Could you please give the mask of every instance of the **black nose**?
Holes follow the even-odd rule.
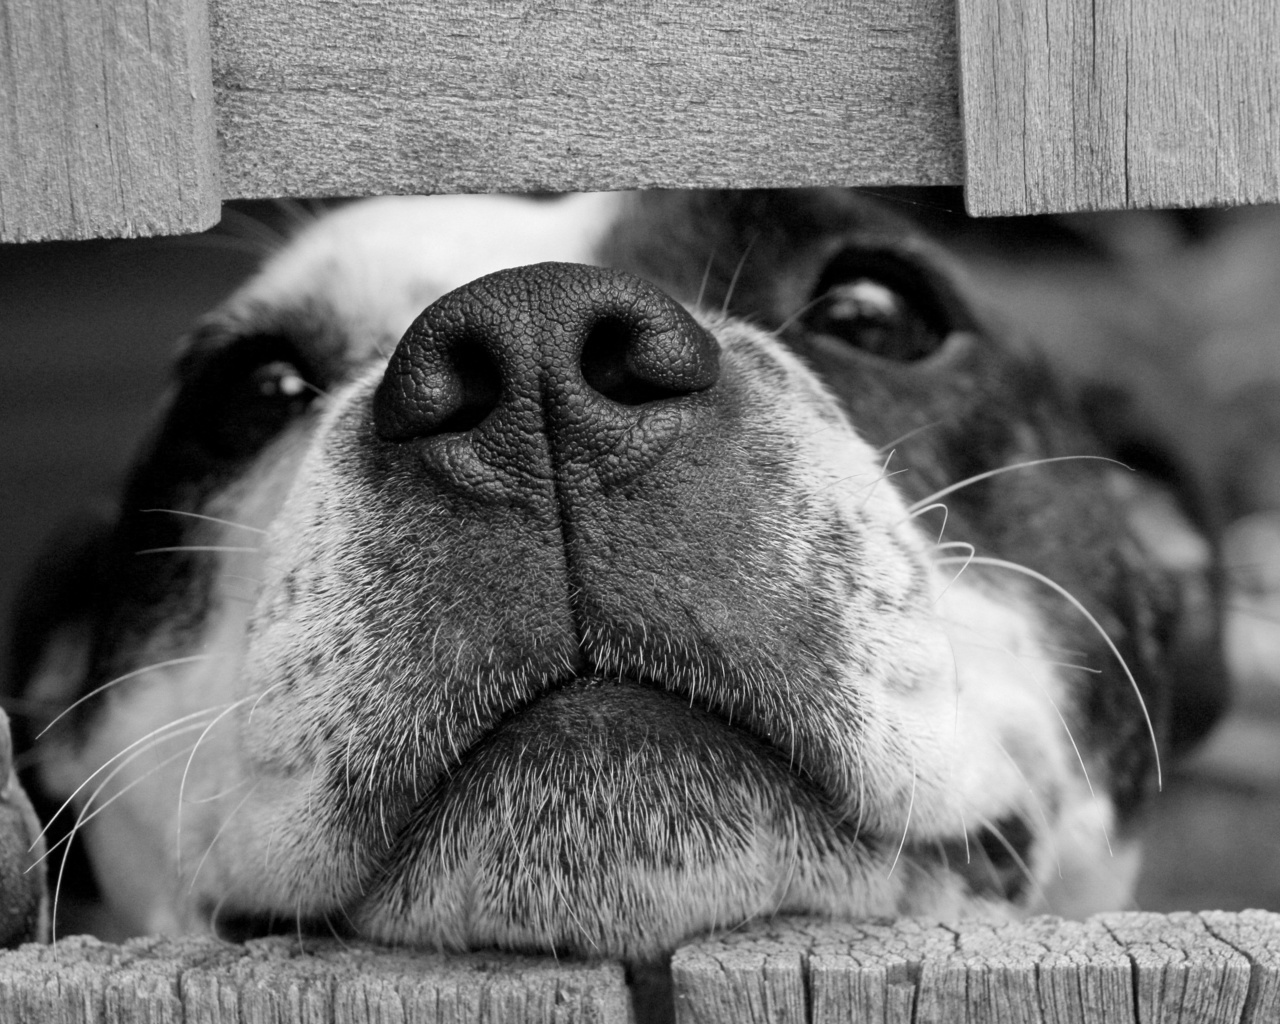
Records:
[[[619,407],[635,408],[703,391],[715,383],[719,372],[718,346],[683,307],[649,283],[629,274],[576,264],[545,263],[498,272],[479,279],[438,299],[417,318],[395,350],[374,400],[375,426],[384,440],[399,441],[470,431],[509,406],[515,412],[534,403],[544,412],[573,413],[583,429],[595,418],[603,430],[618,419]]]

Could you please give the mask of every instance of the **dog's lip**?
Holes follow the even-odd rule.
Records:
[[[615,674],[589,671],[571,673],[554,679],[529,698],[509,708],[497,720],[458,755],[455,765],[463,765],[476,749],[483,746],[496,733],[516,723],[556,696],[572,690],[608,692],[612,688],[637,691],[656,695],[684,708],[701,713],[718,727],[740,737],[750,745],[762,748],[760,752],[784,761],[789,774],[802,780],[817,791],[823,789],[811,776],[794,752],[789,754],[778,746],[774,738],[753,727],[754,716],[726,708],[712,700],[657,677],[641,673]]]
[[[775,740],[753,728],[750,715],[732,713],[657,678],[641,674],[615,675],[587,671],[562,676],[540,688],[537,693],[507,709],[502,715],[470,741],[433,780],[431,791],[419,801],[418,812],[430,805],[442,789],[447,788],[479,758],[490,755],[494,744],[503,736],[537,730],[531,720],[544,718],[549,705],[573,703],[590,720],[589,728],[617,713],[608,707],[611,696],[643,702],[643,713],[628,721],[638,729],[646,729],[653,740],[673,748],[698,741],[694,733],[733,745],[739,752],[767,764],[812,795],[813,800],[828,807],[832,820],[848,820],[849,809],[837,810],[838,801],[804,767],[797,755],[780,747]]]
[[[827,807],[832,820],[863,819],[863,790],[846,784],[846,778],[836,771],[824,771],[822,738],[817,736],[778,734],[748,702],[734,704],[715,698],[724,688],[698,687],[688,680],[672,679],[638,669],[617,672],[597,669],[595,665],[583,665],[533,684],[520,698],[483,716],[465,743],[450,751],[448,757],[413,787],[416,804],[420,794],[444,785],[467,766],[500,732],[521,727],[521,723],[569,691],[594,692],[605,698],[612,692],[646,694],[655,699],[650,709],[672,708],[698,715],[706,732],[735,738],[743,754],[771,762],[783,773],[812,793],[815,799]],[[664,730],[673,746],[680,742],[679,729]],[[654,720],[637,719],[637,724],[655,725]],[[860,825],[870,834],[870,822]]]
[[[669,871],[700,844],[711,844],[702,859],[718,857],[716,850],[758,842],[760,835],[775,834],[769,845],[805,840],[822,849],[857,848],[881,840],[864,830],[861,816],[844,813],[772,743],[652,681],[585,676],[566,679],[515,708],[462,752],[453,768],[437,776],[401,822],[377,864],[378,885],[366,894],[365,909],[412,904],[421,896],[417,879],[477,871],[488,879],[497,868],[476,868],[473,861],[531,865],[533,873],[559,870],[542,864],[543,854],[567,843],[601,846],[606,862],[628,861],[642,870]]]

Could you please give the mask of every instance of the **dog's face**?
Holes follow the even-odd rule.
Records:
[[[54,618],[31,674],[33,695],[67,705],[101,686],[43,738],[41,788],[71,801],[107,900],[134,931],[300,924],[443,948],[490,946],[651,958],[693,933],[780,911],[838,916],[1078,913],[1123,903],[1133,873],[1132,818],[1153,781],[1174,633],[1189,637],[1179,585],[1128,526],[1133,486],[1076,421],[1032,356],[995,334],[944,254],[866,198],[835,192],[379,200],[347,207],[313,225],[195,331],[180,358],[172,399],[79,583],[79,610]]]

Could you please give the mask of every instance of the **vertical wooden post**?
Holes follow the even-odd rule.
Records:
[[[1070,210],[1167,207],[1280,201],[1280,6],[1273,0],[1058,0],[1030,3],[1025,0],[958,0],[967,205],[975,214],[1022,214]]]
[[[217,221],[221,196],[214,125],[208,13],[205,0],[0,0],[0,179],[0,241],[129,236],[202,230]]]

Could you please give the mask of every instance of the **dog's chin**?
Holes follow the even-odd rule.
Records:
[[[382,882],[354,917],[360,932],[386,941],[453,948],[497,947],[643,958],[670,948],[687,935],[782,910],[830,912],[829,893],[870,896],[874,843],[849,816],[837,816],[824,796],[789,767],[787,755],[728,721],[654,687],[621,681],[576,680],[513,713],[467,753],[457,768],[425,795],[382,866]]]

